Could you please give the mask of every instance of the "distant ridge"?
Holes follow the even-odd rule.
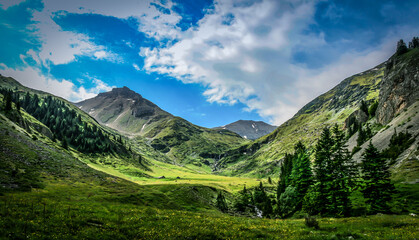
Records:
[[[254,140],[259,138],[270,133],[276,129],[276,126],[273,126],[262,121],[243,120],[239,120],[237,121],[221,127],[217,127],[216,129],[226,129],[236,133],[243,137],[243,138],[248,139]]]

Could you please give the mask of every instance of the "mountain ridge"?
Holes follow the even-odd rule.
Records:
[[[236,133],[246,139],[254,140],[259,138],[270,133],[276,129],[276,126],[271,125],[266,123],[262,121],[244,120],[239,120],[232,123],[219,127],[213,128],[216,129],[226,129]]]

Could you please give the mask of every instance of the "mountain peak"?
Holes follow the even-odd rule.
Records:
[[[110,92],[100,93],[99,96],[108,96],[119,97],[136,99],[140,99],[143,97],[138,93],[125,86],[121,87],[123,88],[113,88]]]
[[[217,127],[220,128],[229,130],[238,134],[244,138],[253,140],[268,134],[272,132],[272,131],[276,129],[276,126],[273,126],[266,123],[262,121],[244,120],[239,120],[237,121],[221,127]]]

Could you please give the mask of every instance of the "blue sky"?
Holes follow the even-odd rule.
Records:
[[[0,0],[0,74],[11,76],[27,86],[47,91],[72,101],[79,101],[116,87],[128,86],[165,110],[201,126],[212,127],[223,125],[241,119],[263,120],[277,126],[290,118],[303,106],[318,95],[328,90],[345,78],[373,67],[386,60],[395,50],[396,41],[401,38],[407,41],[419,34],[419,1],[389,1],[383,0],[367,1],[231,0],[214,1],[210,0],[158,0],[154,1],[136,0],[115,1],[109,0],[80,0],[68,1],[46,0]]]

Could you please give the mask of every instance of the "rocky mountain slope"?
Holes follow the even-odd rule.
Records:
[[[413,141],[398,157],[393,168],[398,178],[413,183],[419,183],[419,153],[418,149],[419,145],[419,48],[415,48],[400,56],[396,54],[387,61],[385,69],[385,75],[381,85],[377,110],[376,118],[369,121],[376,121],[384,127],[371,138],[371,142],[380,150],[387,148],[394,133],[404,133],[408,132],[412,137]],[[358,163],[361,159],[362,149],[356,153],[353,157]],[[367,147],[367,142],[360,147],[363,149]]]
[[[95,97],[75,104],[75,105],[96,119],[101,124],[117,130],[127,135],[145,135],[156,125],[173,118],[172,115],[162,110],[156,105],[144,98],[139,94],[126,87],[121,88],[115,88],[109,92],[101,93]]]
[[[380,84],[384,75],[384,64],[381,64],[374,68],[350,77],[344,80],[334,88],[311,101],[300,110],[297,114],[280,126],[273,132],[249,144],[228,152],[219,163],[219,169],[227,174],[246,174],[263,176],[278,173],[280,161],[287,152],[291,152],[295,144],[300,140],[309,147],[313,147],[323,127],[339,123],[342,127],[345,121],[354,111],[358,110],[362,100],[372,103],[378,99],[379,90]]]
[[[418,101],[419,65],[419,49],[415,48],[400,56],[394,55],[386,62],[374,68],[348,78],[329,91],[315,99],[306,105],[292,118],[280,126],[272,133],[253,142],[230,151],[225,154],[217,166],[217,170],[226,174],[238,174],[264,176],[277,173],[279,164],[284,154],[291,151],[296,142],[300,140],[310,148],[314,146],[323,127],[337,124],[346,130],[351,117],[365,124],[369,124],[374,134],[372,141],[381,150],[387,147],[395,128],[397,132],[409,130],[417,139],[417,128],[419,124],[416,117],[418,112],[414,104]],[[369,106],[378,101],[376,117],[371,118],[360,109],[362,100]],[[417,154],[417,141],[403,154],[404,158],[416,159],[410,168],[417,168]],[[352,150],[356,146],[357,133],[348,140],[349,149]],[[353,156],[359,161],[362,150]],[[366,147],[366,142],[361,148]]]
[[[226,129],[236,133],[246,139],[254,140],[259,138],[270,133],[276,129],[276,126],[273,126],[266,123],[262,121],[242,120],[240,120],[235,122],[228,124],[224,126],[215,128],[216,129]]]

